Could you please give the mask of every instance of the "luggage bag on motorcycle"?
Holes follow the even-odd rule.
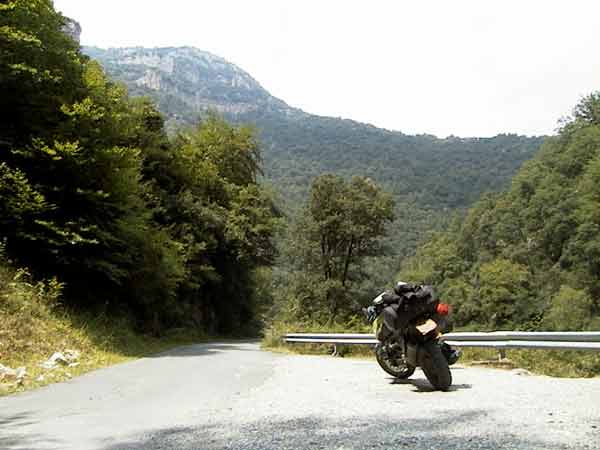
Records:
[[[439,300],[432,286],[424,285],[415,286],[414,290],[403,294],[395,310],[396,317],[396,328],[401,329],[405,328],[409,322],[423,315],[435,313]]]

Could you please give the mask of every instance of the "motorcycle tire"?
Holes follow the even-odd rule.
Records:
[[[442,352],[439,344],[435,342],[427,342],[420,350],[419,363],[427,379],[436,390],[447,391],[452,383],[452,377],[448,363]]]
[[[411,376],[415,372],[415,367],[408,365],[402,358],[402,361],[392,360],[389,356],[384,346],[380,344],[375,347],[375,354],[377,362],[384,371],[395,378],[405,379]]]

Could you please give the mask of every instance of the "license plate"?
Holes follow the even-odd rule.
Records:
[[[437,328],[437,324],[434,320],[430,319],[427,320],[427,321],[415,327],[422,335],[425,335],[434,330]]]

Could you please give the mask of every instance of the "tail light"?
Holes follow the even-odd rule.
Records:
[[[436,312],[441,315],[446,315],[449,313],[449,309],[450,309],[449,305],[444,303],[439,303],[436,308]]]

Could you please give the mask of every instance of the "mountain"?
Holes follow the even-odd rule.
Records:
[[[450,137],[442,139],[429,135],[413,136],[350,120],[312,115],[291,106],[273,96],[245,71],[217,56],[191,47],[171,48],[122,48],[105,50],[86,46],[83,51],[101,63],[110,76],[125,83],[132,94],[150,96],[166,116],[168,127],[193,124],[209,110],[215,110],[234,122],[255,124],[259,131],[263,149],[265,179],[279,191],[291,211],[302,203],[313,178],[325,172],[334,172],[345,176],[364,175],[372,178],[394,194],[398,220],[392,231],[391,244],[396,255],[408,255],[429,231],[442,228],[453,211],[463,211],[485,192],[506,189],[511,177],[526,160],[530,158],[543,141],[543,137],[529,137],[505,134],[490,138],[466,138]]]
[[[214,110],[225,116],[233,116],[269,113],[299,117],[305,114],[271,95],[255,80],[247,73],[220,57],[192,47],[147,49],[141,47],[105,50],[93,47],[84,47],[84,52],[101,63],[111,76],[126,83],[132,95],[149,95],[156,101],[160,109],[171,123],[194,124],[207,110]]]

